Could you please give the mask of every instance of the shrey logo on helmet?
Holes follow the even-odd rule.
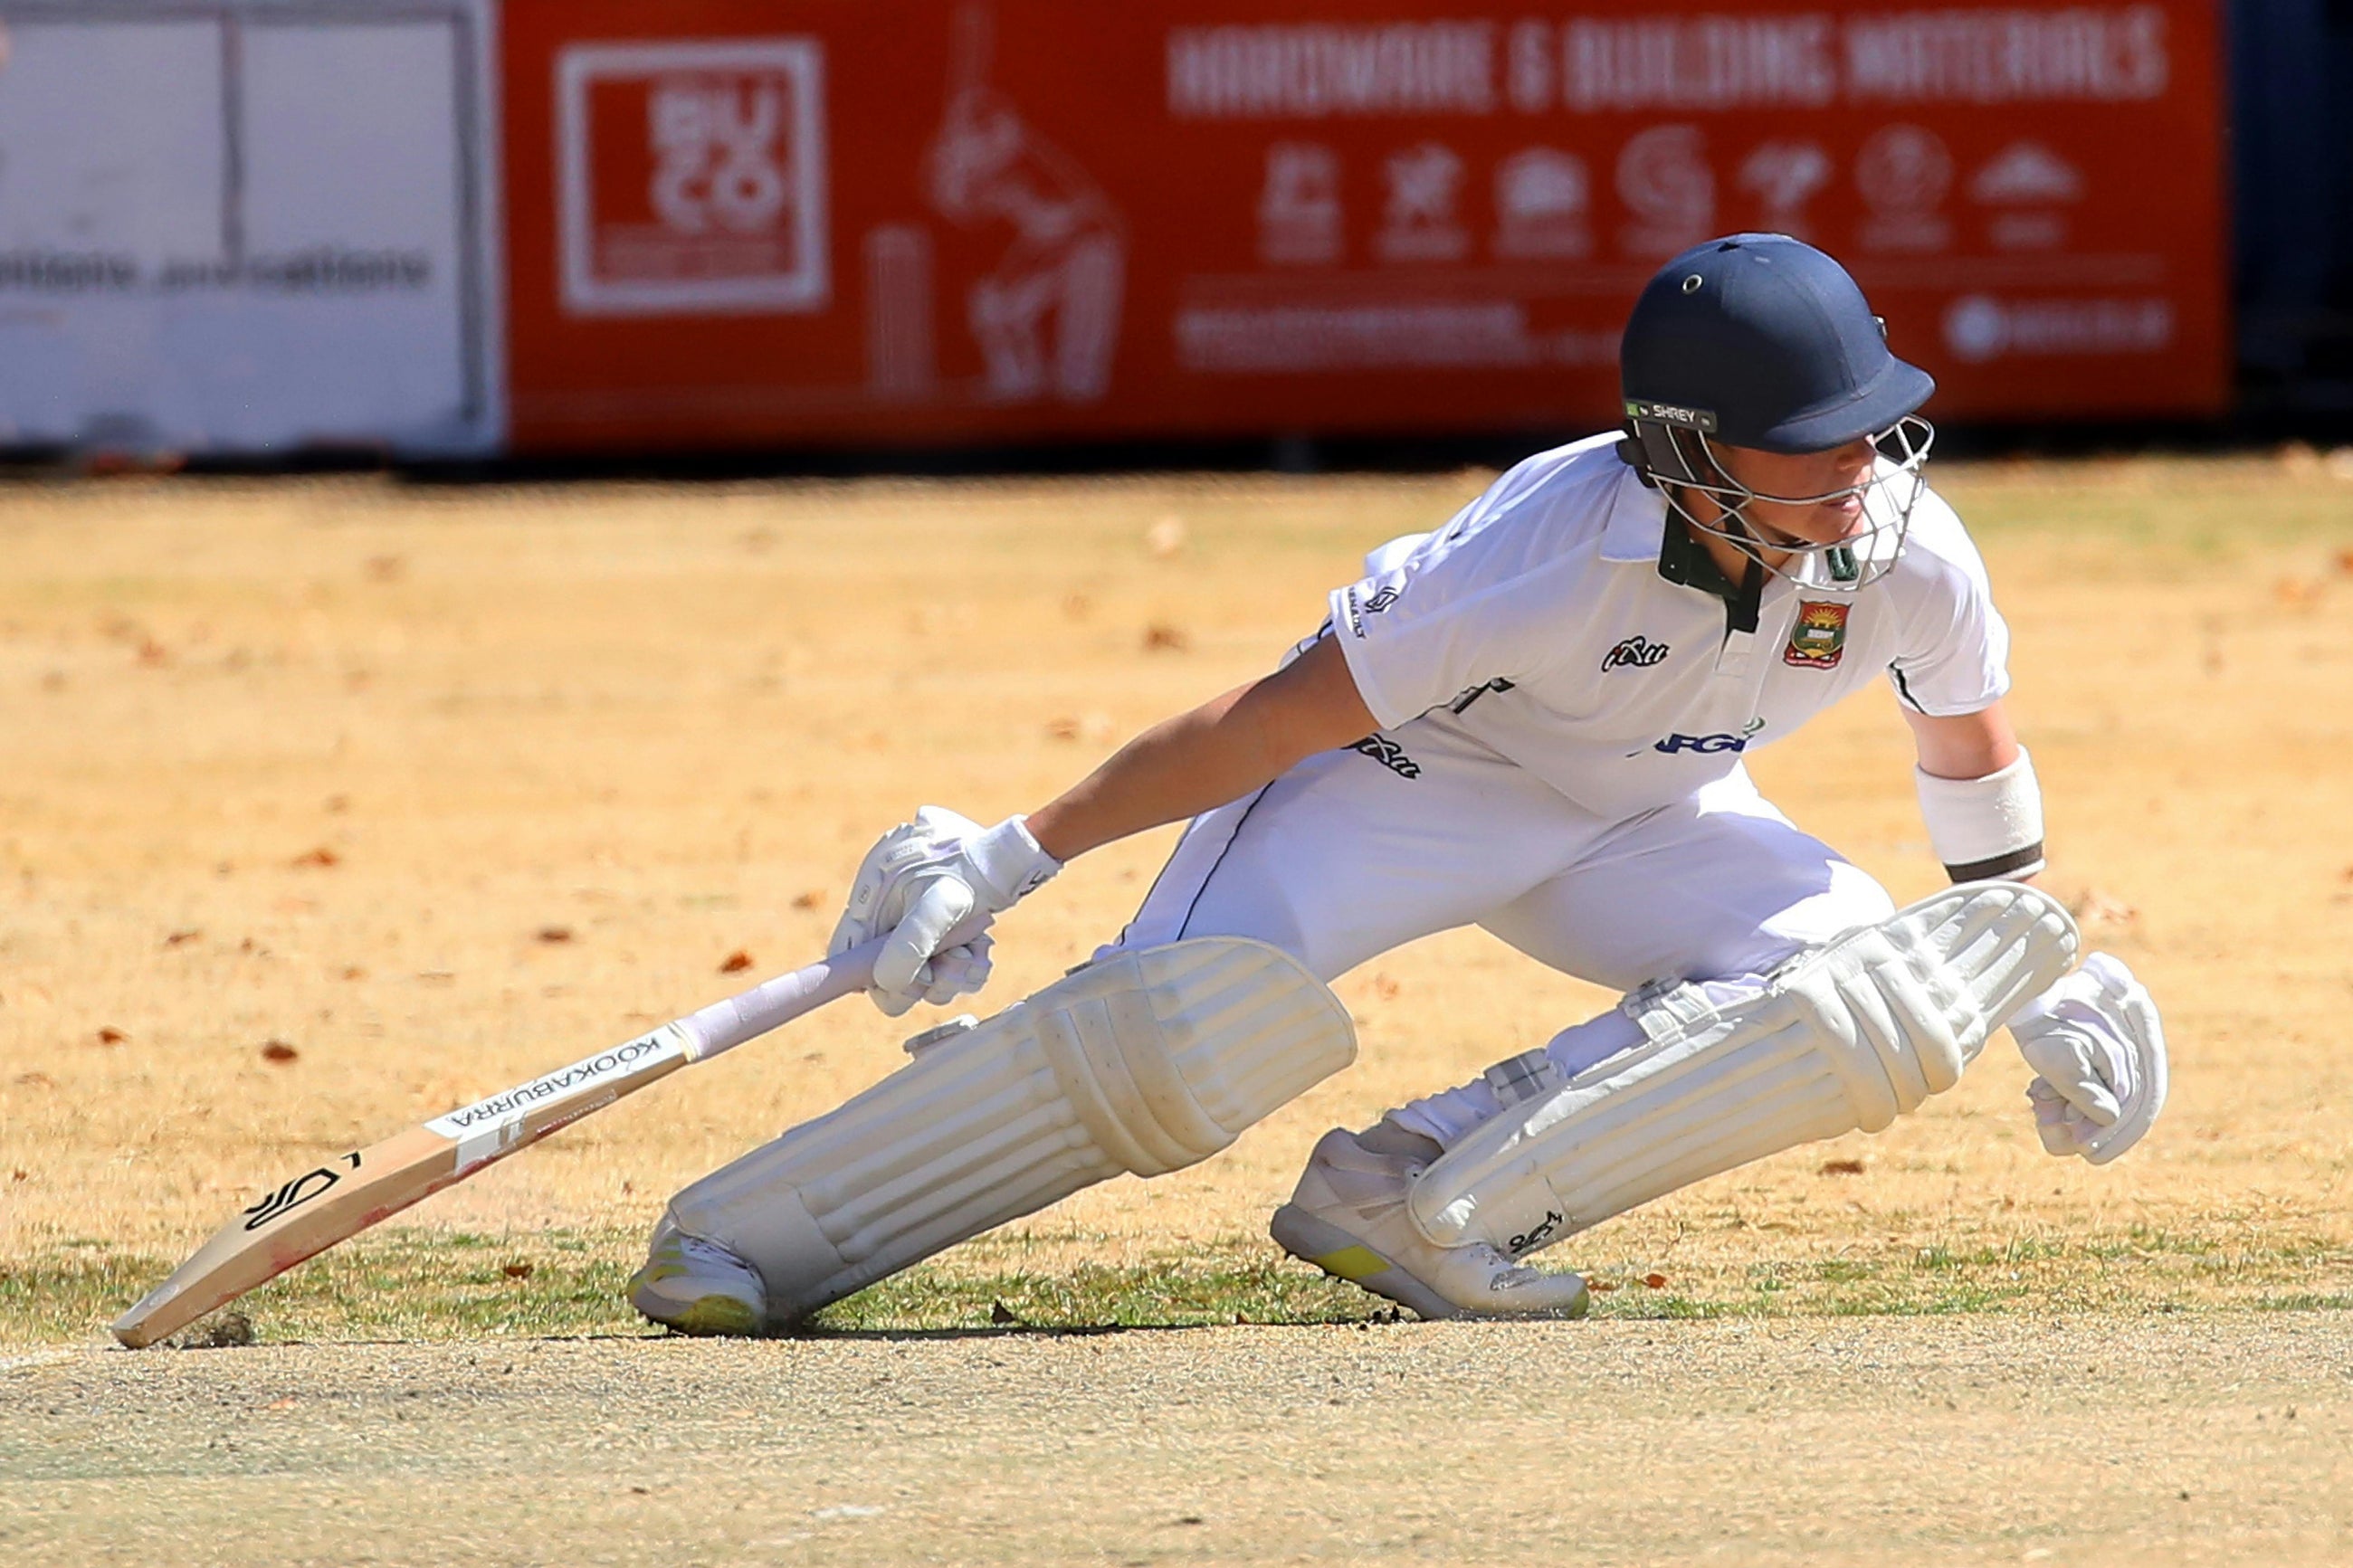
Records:
[[[1625,405],[1625,412],[1630,419],[1655,419],[1684,427],[1713,434],[1718,429],[1718,423],[1715,414],[1708,409],[1685,407],[1630,398]]]

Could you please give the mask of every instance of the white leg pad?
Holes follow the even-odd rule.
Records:
[[[1229,1146],[1241,1131],[1354,1059],[1356,1043],[1346,1008],[1299,962],[1272,946],[1240,938],[1202,938],[1107,957],[965,1032],[914,1049],[914,1061],[833,1111],[797,1127],[680,1192],[669,1213],[681,1230],[726,1247],[762,1276],[772,1323],[796,1320],[950,1246],[1124,1172],[1150,1176],[1188,1166]]]
[[[2073,965],[2079,940],[2073,921],[2055,898],[2024,884],[1999,882],[1957,885],[1795,960],[1747,998],[1719,1004],[1695,984],[1638,992],[1624,1005],[1647,1039],[1495,1117],[1454,1145],[1415,1181],[1408,1205],[1416,1225],[1440,1246],[1484,1240],[1513,1255],[1532,1251],[1654,1198],[1780,1150],[1859,1130],[1874,1132],[1956,1083],[1991,1033]]]

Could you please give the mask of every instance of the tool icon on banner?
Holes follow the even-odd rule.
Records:
[[[1261,258],[1270,264],[1316,265],[1339,261],[1344,245],[1343,216],[1339,192],[1339,159],[1331,148],[1316,143],[1280,142],[1267,148],[1264,180],[1258,208]]]
[[[1497,224],[1493,244],[1496,256],[1508,259],[1581,258],[1592,248],[1588,226],[1589,184],[1584,162],[1574,154],[1546,147],[1529,147],[1509,156],[1497,166],[1494,184]]]
[[[1923,127],[1896,123],[1882,128],[1866,140],[1857,156],[1854,184],[1870,209],[1860,226],[1858,237],[1862,248],[1879,251],[1923,252],[1947,249],[1951,238],[1951,223],[1937,210],[1952,184],[1952,161],[1943,141]]]
[[[1714,229],[1715,197],[1714,173],[1704,158],[1704,137],[1699,128],[1686,123],[1654,126],[1631,137],[1621,150],[1615,171],[1618,192],[1636,218],[1620,232],[1621,248],[1636,257],[1670,256],[1704,239]]]
[[[1743,161],[1738,176],[1739,185],[1757,197],[1761,209],[1757,227],[1803,238],[1811,231],[1804,211],[1809,202],[1830,183],[1832,163],[1820,144],[1806,141],[1772,141],[1759,145]]]
[[[1383,261],[1454,260],[1468,249],[1468,236],[1456,221],[1455,206],[1463,172],[1462,158],[1443,144],[1426,142],[1392,155],[1386,163],[1388,192],[1384,226],[1376,238],[1376,252]]]

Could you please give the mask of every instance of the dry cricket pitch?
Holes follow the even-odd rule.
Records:
[[[2049,792],[2053,885],[2165,1006],[2176,1079],[2168,1114],[2144,1146],[2104,1171],[2041,1153],[2006,1040],[1951,1094],[1883,1134],[1790,1152],[1609,1225],[1563,1250],[1603,1286],[1598,1323],[1509,1330],[1368,1322],[1369,1304],[1273,1261],[1261,1227],[1314,1135],[1532,1046],[1608,1000],[1467,931],[1416,944],[1343,979],[1363,1058],[1203,1168],[1103,1187],[838,1311],[831,1336],[734,1347],[648,1342],[615,1298],[638,1236],[674,1186],[888,1071],[903,1029],[849,1002],[594,1118],[252,1298],[255,1349],[100,1351],[100,1325],[268,1183],[816,955],[860,852],[922,801],[988,820],[1038,803],[1138,726],[1266,668],[1372,543],[1438,522],[1485,477],[431,488],[379,481],[122,480],[0,489],[0,1560],[38,1562],[874,1561],[1651,1560],[2337,1560],[2352,1553],[2353,1226],[2344,1201],[2353,1081],[2342,1030],[2353,993],[2353,485],[2295,453],[2284,458],[1942,466],[1936,478],[1978,533],[2016,635],[2014,708]],[[1874,694],[1755,759],[1767,793],[1909,899],[1940,883],[1912,804],[1903,726]],[[1122,923],[1169,843],[1168,832],[1090,857],[1001,924],[994,1005],[1048,981]]]

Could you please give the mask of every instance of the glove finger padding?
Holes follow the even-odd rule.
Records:
[[[2076,973],[2067,976],[2027,1006],[2010,1024],[2022,1056],[2038,1076],[2029,1090],[2042,1143],[2052,1154],[2079,1154],[2094,1164],[2109,1163],[2141,1139],[2161,1111],[2169,1082],[2162,1027],[2151,997],[2121,962],[2105,953],[2093,953]]]
[[[934,981],[930,964],[951,931],[974,911],[974,889],[950,876],[926,879],[903,917],[897,921],[874,965],[874,988],[886,993],[918,994]]]
[[[994,965],[989,952],[994,940],[983,934],[968,942],[948,947],[934,955],[928,966],[931,974],[923,994],[925,1001],[935,1005],[944,1005],[964,995],[978,993],[984,987]]]

